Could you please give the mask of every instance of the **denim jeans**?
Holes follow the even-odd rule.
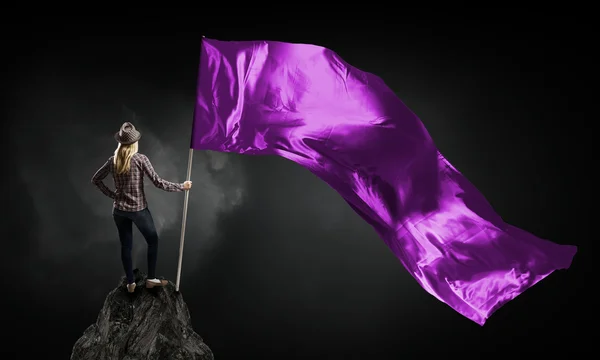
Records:
[[[156,231],[152,216],[148,208],[140,211],[132,212],[123,211],[113,208],[113,215],[114,221],[117,227],[121,244],[121,259],[128,283],[133,283],[134,279],[132,265],[132,247],[133,237],[132,224],[135,224],[147,242],[147,254],[148,278],[152,279],[156,277],[155,273],[156,269],[158,246],[158,235]]]

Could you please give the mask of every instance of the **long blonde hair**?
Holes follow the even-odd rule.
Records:
[[[131,159],[134,154],[138,152],[138,143],[137,141],[131,144],[125,145],[119,143],[114,153],[114,160],[115,170],[116,174],[122,174],[128,172],[130,169]]]

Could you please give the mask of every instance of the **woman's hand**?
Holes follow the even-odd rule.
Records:
[[[192,181],[185,181],[183,184],[184,191],[185,190],[189,190],[192,186]]]

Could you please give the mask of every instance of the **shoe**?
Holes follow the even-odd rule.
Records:
[[[146,282],[146,288],[150,288],[166,286],[168,283],[168,281],[166,280],[152,279],[147,279]]]
[[[132,284],[127,284],[127,289],[129,293],[133,293],[134,292],[136,287],[136,283],[130,283]]]

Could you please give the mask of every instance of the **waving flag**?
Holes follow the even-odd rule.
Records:
[[[424,289],[466,317],[482,325],[495,310],[556,270],[568,268],[577,249],[573,246],[559,245],[542,239],[505,223],[475,187],[441,155],[419,118],[404,105],[379,77],[354,68],[329,49],[312,45],[264,41],[224,42],[205,38],[202,43],[196,105],[192,132],[191,149],[255,155],[271,154],[286,158],[308,169],[338,192],[357,213],[372,226],[404,266]]]

